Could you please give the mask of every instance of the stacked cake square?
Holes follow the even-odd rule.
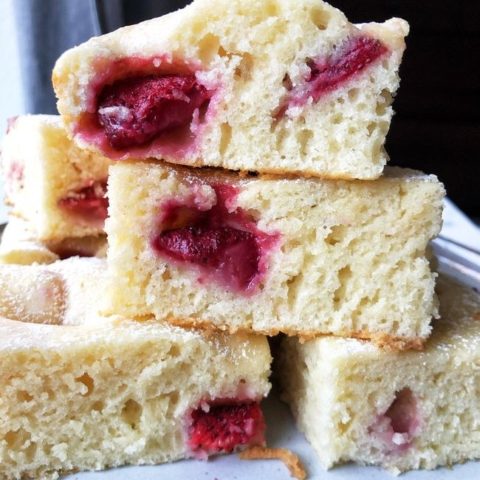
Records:
[[[119,160],[110,170],[109,191],[110,213],[106,228],[109,238],[108,261],[111,280],[104,311],[138,316],[152,316],[178,325],[217,328],[230,331],[249,330],[264,334],[286,333],[306,338],[326,334],[349,335],[404,347],[420,346],[429,335],[431,318],[437,314],[433,276],[425,253],[428,242],[440,229],[443,188],[435,177],[407,171],[389,170],[380,178],[385,162],[383,145],[392,113],[390,102],[399,84],[398,70],[409,25],[397,18],[383,24],[351,25],[341,12],[320,1],[213,2],[199,0],[182,11],[93,39],[61,56],[52,74],[60,111],[72,136],[84,147]],[[170,163],[153,162],[153,157]]]
[[[435,273],[431,268],[427,243],[440,232],[444,188],[434,175],[386,166],[385,137],[388,132],[408,24],[399,18],[378,24],[351,25],[340,11],[319,0],[196,0],[183,10],[95,38],[63,54],[52,75],[61,116],[23,116],[12,121],[3,146],[3,166],[11,218],[0,247],[0,328],[3,332],[0,349],[7,384],[0,395],[3,423],[0,427],[0,472],[6,478],[54,478],[60,472],[196,458],[263,445],[265,424],[259,401],[268,394],[271,356],[266,336],[285,335],[278,352],[276,376],[298,422],[326,468],[347,460],[380,465],[395,471],[446,464],[480,456],[480,452],[452,434],[450,449],[436,455],[439,431],[455,428],[449,422],[462,414],[444,400],[471,374],[464,364],[477,358],[470,345],[480,333],[472,319],[480,304],[478,296],[443,279],[439,315]],[[478,410],[477,391],[466,391],[464,405]],[[473,435],[476,427],[464,421],[465,435]],[[443,416],[431,417],[443,407]]]
[[[480,412],[479,389],[480,296],[477,290],[458,283],[447,277],[440,276],[438,283],[441,319],[436,321],[430,338],[421,352],[413,351],[394,352],[382,349],[373,344],[345,338],[323,337],[301,344],[293,338],[286,339],[277,358],[276,368],[281,384],[284,398],[290,406],[300,429],[314,448],[323,467],[330,468],[336,464],[354,461],[358,463],[380,465],[395,474],[414,469],[432,469],[480,458],[479,428],[477,419]],[[458,472],[451,472],[453,478],[458,478]]]
[[[192,457],[205,458],[210,454],[231,451],[239,446],[262,444],[265,425],[259,402],[269,391],[270,352],[267,341],[262,337],[247,334],[210,336],[151,321],[138,322],[118,316],[107,318],[96,314],[106,271],[103,259],[73,258],[48,265],[0,265],[1,300],[0,305],[0,374],[2,379],[0,439],[1,477],[11,479],[29,478],[40,479],[58,478],[58,473],[91,469],[99,469],[127,464],[152,464]]]
[[[434,279],[425,252],[428,242],[439,230],[443,190],[436,178],[411,171],[392,169],[376,181],[352,181],[239,175],[222,171],[200,171],[151,163],[124,163],[112,166],[109,184],[110,214],[107,224],[109,243],[108,258],[111,281],[106,308],[110,314],[120,310],[131,315],[152,315],[178,325],[204,327],[214,326],[231,332],[250,330],[271,336],[280,332],[305,338],[328,334],[370,338],[400,347],[420,346],[430,333],[430,319],[438,311],[434,295]]]

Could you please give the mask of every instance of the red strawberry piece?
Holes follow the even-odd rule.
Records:
[[[258,402],[248,402],[250,403],[209,405],[207,409],[199,408],[191,412],[191,424],[188,430],[188,444],[193,453],[203,454],[229,453],[240,447],[263,444],[265,425],[263,414]]]
[[[146,145],[160,135],[165,132],[190,125],[195,111],[208,103],[210,96],[207,90],[198,83],[194,75],[171,75],[159,76],[153,75],[123,79],[105,87],[99,95],[97,113],[99,121],[111,146],[116,149],[125,149],[131,147]]]
[[[102,222],[107,218],[108,202],[106,195],[107,186],[106,181],[91,181],[87,186],[71,192],[65,197],[59,200],[58,204],[63,209],[72,215],[93,224]]]
[[[196,265],[201,271],[201,281],[213,280],[228,290],[244,293],[253,293],[266,269],[265,255],[273,246],[278,238],[278,234],[267,234],[256,227],[256,222],[240,208],[231,208],[237,194],[236,189],[230,185],[217,184],[213,186],[216,193],[216,204],[206,211],[198,207],[193,198],[181,204],[172,199],[163,204],[163,215],[160,222],[160,233],[153,239],[152,246],[159,254],[178,263]]]
[[[166,252],[174,259],[185,261],[214,269],[227,280],[234,284],[234,288],[246,289],[259,270],[258,265],[260,255],[258,246],[252,233],[226,226],[220,227],[209,227],[205,224],[167,231],[159,236],[156,245],[159,250]]]
[[[283,115],[289,106],[300,106],[305,104],[311,97],[315,103],[324,95],[334,90],[356,75],[365,70],[369,66],[389,51],[383,43],[376,39],[366,36],[358,36],[349,39],[339,46],[334,53],[325,58],[317,58],[306,62],[310,69],[310,73],[305,82],[293,87],[289,93],[285,102],[279,110],[279,115]]]

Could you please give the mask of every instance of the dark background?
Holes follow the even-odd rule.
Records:
[[[478,183],[480,179],[480,0],[408,0],[374,1],[331,0],[333,5],[343,10],[352,22],[380,21],[395,16],[402,17],[409,21],[411,29],[407,41],[407,48],[400,72],[402,80],[394,105],[396,112],[387,141],[387,149],[394,164],[412,167],[437,174],[446,185],[448,194],[463,210],[475,217],[480,217],[480,199]]]
[[[331,0],[330,3],[344,11],[351,22],[383,21],[396,15],[409,21],[411,29],[407,42],[407,49],[401,69],[402,84],[394,104],[396,112],[387,141],[387,148],[393,164],[415,168],[437,174],[446,185],[449,196],[465,211],[472,216],[480,217],[480,199],[478,184],[480,177],[480,40],[480,0]],[[17,0],[15,4],[21,50],[21,60],[29,74],[24,76],[25,88],[32,101],[27,105],[31,113],[55,113],[55,104],[50,82],[50,75],[55,59],[66,49],[94,35],[113,30],[124,24],[131,24],[166,13],[186,5],[187,0],[84,0],[75,2],[71,0]]]

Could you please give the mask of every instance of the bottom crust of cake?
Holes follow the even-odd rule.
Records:
[[[414,350],[419,351],[423,350],[426,340],[421,338],[408,338],[391,336],[383,333],[362,331],[343,331],[333,334],[319,334],[316,332],[303,332],[300,336],[296,330],[289,331],[288,329],[268,329],[255,332],[267,336],[275,336],[282,333],[290,337],[297,337],[301,343],[307,342],[316,338],[330,337],[353,338],[372,342],[377,346],[385,350],[394,352],[408,350]],[[200,329],[204,331],[217,332],[215,331],[228,332],[229,334],[244,333],[251,333],[251,330],[247,328],[233,328],[227,325],[222,327],[209,322],[193,318],[175,318],[169,317],[166,322],[173,325],[191,329]]]

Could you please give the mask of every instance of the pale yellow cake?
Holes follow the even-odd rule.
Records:
[[[446,277],[439,277],[439,291],[441,319],[435,322],[432,335],[422,352],[387,352],[370,343],[353,339],[321,338],[301,344],[294,338],[285,339],[279,352],[276,374],[281,384],[284,398],[289,404],[300,428],[314,448],[324,468],[351,461],[382,466],[397,474],[410,469],[429,469],[480,458],[480,428],[478,420],[480,413],[480,372],[478,368],[480,361],[480,296],[477,292]]]
[[[105,311],[138,317],[154,314],[158,319],[181,325],[218,328],[232,332],[250,330],[267,334],[285,333],[305,337],[328,334],[369,338],[396,348],[420,347],[431,331],[430,320],[437,312],[434,288],[435,279],[426,256],[427,244],[440,230],[444,189],[436,177],[411,170],[388,168],[384,177],[374,181],[347,181],[238,175],[222,171],[191,169],[150,162],[139,163],[117,162],[110,170],[108,193],[110,206],[106,227],[109,239],[108,259],[110,282]]]
[[[383,146],[392,115],[391,101],[399,85],[398,70],[405,47],[408,24],[400,19],[357,25],[350,24],[343,13],[320,0],[196,0],[183,10],[96,38],[70,50],[60,57],[53,72],[53,81],[58,100],[58,109],[75,139],[81,146],[117,159],[138,158],[155,158],[193,166],[211,166],[237,170],[271,173],[300,172],[305,175],[339,178],[373,179],[380,176],[387,159]]]
[[[109,162],[105,157],[85,151],[75,146],[69,139],[59,116],[39,115],[28,115],[18,117],[10,122],[9,130],[2,142],[2,162],[7,204],[11,206],[11,214],[27,220],[35,237],[42,241],[60,241],[66,238],[99,235],[103,233],[103,225],[107,210],[107,203],[105,193]]]
[[[15,264],[28,265],[33,263],[44,264],[51,263],[59,259],[58,255],[50,250],[47,245],[35,238],[34,234],[28,227],[28,223],[24,220],[17,217],[11,217],[4,229],[1,237],[0,246],[0,263],[5,264]]]
[[[42,241],[38,239],[33,231],[29,222],[15,216],[11,216],[2,234],[0,244],[0,264],[12,264],[29,265],[34,263],[43,264],[53,263],[57,260],[75,256],[104,258],[106,255],[107,243],[105,235],[65,238],[59,241]]]
[[[59,261],[46,265],[0,265],[0,317],[31,323],[74,325],[92,323],[97,324],[100,318],[98,312],[100,304],[104,295],[104,290],[107,277],[105,259],[73,257],[67,260]]]
[[[264,420],[258,403],[269,391],[270,352],[266,338],[249,335],[209,335],[148,321],[139,323],[119,317],[103,318],[95,315],[92,307],[98,300],[105,264],[99,259],[72,259],[47,266],[0,266],[0,379],[0,479],[53,479],[67,471],[94,470],[127,464],[155,464],[193,456],[198,458],[263,443]],[[44,308],[29,309],[30,316],[17,317],[23,301],[31,307],[30,288],[34,283],[46,292]],[[6,294],[17,301],[17,307],[7,306],[4,301]],[[51,298],[57,298],[57,308],[52,308]],[[24,284],[24,288],[15,283],[15,278]]]

